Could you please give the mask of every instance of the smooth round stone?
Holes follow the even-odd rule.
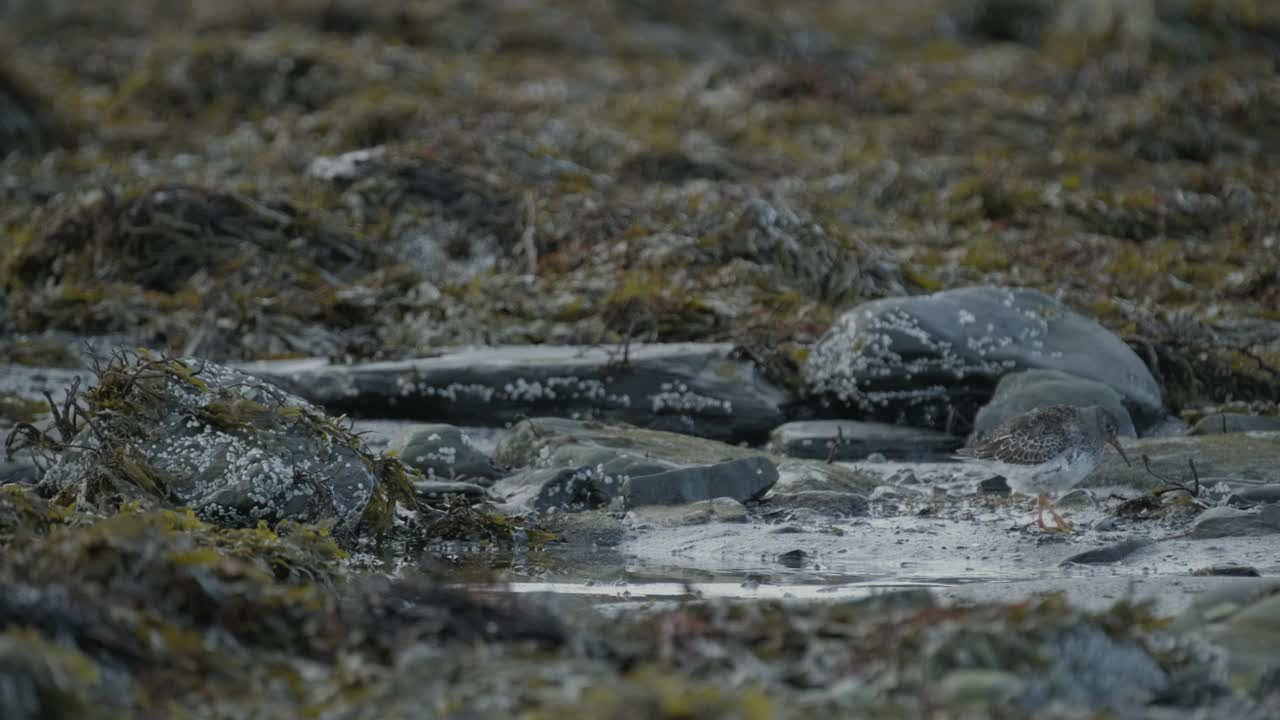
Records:
[[[990,402],[979,411],[974,423],[973,435],[980,437],[990,432],[1007,420],[1038,408],[1059,405],[1082,407],[1094,405],[1101,406],[1117,419],[1120,435],[1135,438],[1137,434],[1133,422],[1120,394],[1105,384],[1054,370],[1029,370],[1007,375],[1001,379]]]
[[[979,492],[983,494],[1006,495],[1011,494],[1011,489],[1004,477],[994,476],[980,481],[977,486]]]
[[[1054,505],[1059,508],[1080,509],[1093,507],[1097,504],[1097,500],[1090,491],[1081,488],[1077,488],[1066,493],[1054,501]]]

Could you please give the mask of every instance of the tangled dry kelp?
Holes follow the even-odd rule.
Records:
[[[298,353],[343,355],[370,344],[374,317],[395,304],[391,297],[406,290],[392,270],[392,263],[375,248],[334,231],[291,206],[198,187],[173,185],[152,187],[124,198],[102,193],[50,223],[47,231],[20,239],[4,257],[8,287],[14,291],[8,314],[18,331],[60,328],[87,334],[128,333],[194,354],[213,347],[220,355],[235,347],[263,355]]]

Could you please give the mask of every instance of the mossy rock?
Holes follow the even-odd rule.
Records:
[[[43,479],[46,487],[88,503],[111,507],[131,498],[160,506],[183,504],[194,508],[202,518],[231,527],[252,527],[262,520],[272,524],[285,520],[332,522],[347,537],[361,525],[377,534],[389,531],[397,501],[413,506],[410,473],[399,461],[372,455],[350,428],[305,401],[240,372],[211,363],[175,360],[144,353],[119,353],[98,374],[97,384],[85,394],[87,426]]]

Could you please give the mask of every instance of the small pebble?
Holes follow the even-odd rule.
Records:
[[[1094,521],[1091,525],[1091,529],[1100,532],[1108,532],[1116,530],[1117,526],[1113,518],[1109,517],[1103,517]]]

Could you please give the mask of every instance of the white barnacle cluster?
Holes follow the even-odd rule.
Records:
[[[162,439],[150,462],[157,470],[176,477],[209,478],[211,470],[218,470],[215,466],[225,463],[228,456],[234,453],[242,454],[250,448],[243,439],[211,428],[196,421],[188,421],[185,425],[194,432],[190,435],[174,435]],[[191,490],[194,497],[211,491],[213,487],[202,487],[198,485]]]
[[[506,383],[503,387],[503,395],[510,399],[525,402],[532,402],[545,399],[552,400],[556,398],[556,394],[554,390],[538,381],[529,382],[523,378],[517,378],[514,382]]]
[[[234,487],[244,487],[248,489],[247,496],[254,504],[249,511],[250,516],[256,518],[278,517],[282,514],[282,510],[296,498],[313,494],[313,489],[308,484],[296,482],[294,468],[283,458],[259,448],[253,448],[245,454],[232,457],[228,468],[226,480]]]
[[[919,403],[932,400],[945,399],[948,394],[946,388],[940,385],[929,385],[909,389],[868,391],[862,395],[865,402],[883,407],[906,401],[913,403]]]
[[[960,379],[974,373],[999,374],[1007,365],[989,356],[1013,342],[1013,338],[997,336],[994,323],[986,323],[986,333],[974,332],[979,326],[976,314],[965,308],[955,309],[959,333],[936,334],[925,328],[917,315],[902,308],[890,308],[877,313],[869,309],[846,315],[816,347],[806,367],[807,379],[816,390],[833,394],[845,402],[879,406],[904,402],[925,402],[946,396],[945,389],[935,384],[908,389],[883,390],[879,380],[912,380],[917,376],[936,376],[944,373]]]
[[[575,399],[585,398],[591,400],[603,399],[607,394],[606,386],[598,380],[590,379],[581,379],[575,376],[555,376],[547,379],[547,386],[554,391],[558,391],[568,397]]]
[[[676,413],[705,415],[710,414],[732,414],[732,401],[708,396],[691,391],[686,383],[661,383],[659,393],[650,395],[651,410],[655,413],[672,412]]]
[[[989,355],[1002,349],[1013,343],[1013,339],[1008,336],[996,336],[989,333],[983,335],[971,336],[966,339],[966,347],[971,353],[979,358],[985,358]]]
[[[625,483],[630,480],[631,476],[625,473],[621,473],[614,475],[607,474],[604,464],[600,463],[592,469],[600,485],[606,487],[611,487],[615,485],[621,486]]]
[[[443,464],[449,466],[456,465],[458,450],[455,446],[447,445],[443,445],[431,451],[415,456],[412,460],[418,464]],[[428,466],[426,470],[429,477],[435,479],[435,471],[434,467]],[[433,434],[432,438],[438,439],[438,435]]]
[[[585,504],[573,499],[579,495],[579,489],[583,487],[590,487],[595,479],[596,472],[594,468],[584,467],[574,472],[562,481],[547,488],[545,498],[554,502],[544,512],[553,513],[561,511],[570,512],[586,509]]]
[[[491,402],[495,392],[494,388],[481,384],[450,383],[446,386],[437,386],[424,384],[421,388],[421,393],[429,397],[438,397],[446,399],[452,402],[457,402],[460,397],[470,400],[478,400],[485,403]]]

